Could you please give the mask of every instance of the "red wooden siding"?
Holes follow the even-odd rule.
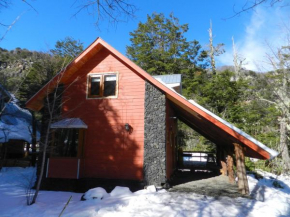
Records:
[[[145,81],[129,68],[120,61],[107,50],[103,49],[99,53],[80,68],[78,73],[70,79],[71,86],[65,86],[67,88],[63,96],[64,105],[63,106],[63,117],[80,117],[88,126],[85,138],[84,151],[84,159],[81,173],[82,177],[99,178],[129,179],[142,180],[143,176],[144,126],[144,108],[145,86]],[[118,72],[118,97],[115,99],[86,99],[87,77],[87,73],[105,73],[107,72]],[[125,131],[125,123],[129,124],[133,130],[131,133]]]
[[[176,154],[177,152],[176,147],[177,143],[176,139],[177,133],[177,119],[173,118],[176,117],[176,116],[174,111],[170,105],[168,99],[166,102],[166,175],[167,179],[169,179],[173,173],[176,167]]]
[[[79,159],[75,158],[50,158],[48,162],[48,166],[47,177],[50,178],[63,178],[74,179],[78,178],[78,167],[79,167],[78,163]]]

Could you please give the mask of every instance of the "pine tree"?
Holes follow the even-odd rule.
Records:
[[[168,74],[180,74],[187,75],[196,68],[203,66],[202,60],[206,57],[207,53],[201,50],[201,46],[198,41],[188,41],[185,37],[185,33],[189,30],[188,24],[179,24],[179,20],[171,13],[168,19],[162,14],[153,13],[150,17],[148,14],[146,23],[140,22],[137,29],[130,33],[131,37],[131,46],[127,46],[127,54],[129,58],[146,71],[151,74],[157,75]]]

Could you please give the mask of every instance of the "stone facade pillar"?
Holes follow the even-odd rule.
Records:
[[[145,89],[145,118],[144,141],[144,177],[145,185],[153,185],[160,186],[166,182],[166,99],[165,94],[148,82],[146,82]]]

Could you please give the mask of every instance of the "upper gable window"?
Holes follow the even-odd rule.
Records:
[[[99,74],[89,74],[88,77],[88,98],[113,98],[117,96],[117,77],[118,79],[117,73],[111,73],[101,74],[97,73]]]

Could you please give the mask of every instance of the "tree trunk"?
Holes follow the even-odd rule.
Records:
[[[216,73],[215,59],[214,54],[215,56],[214,51],[213,41],[212,28],[212,24],[210,21],[210,29],[208,30],[209,34],[209,38],[210,44],[209,43],[210,50],[209,54],[210,58],[210,62],[212,70],[212,74],[215,75]]]
[[[40,173],[38,177],[36,188],[36,190],[33,198],[30,204],[31,205],[35,203],[39,192],[42,181],[43,176],[45,168],[46,156],[47,147],[49,142],[49,136],[51,121],[51,117],[48,122],[48,123],[47,127],[44,141],[43,146],[42,160],[41,162]]]
[[[235,143],[234,144],[235,148],[236,164],[238,180],[238,186],[240,193],[244,195],[248,195],[249,193],[249,188],[248,183],[245,166],[245,160],[243,148],[239,144]]]
[[[287,124],[285,116],[280,119],[280,150],[283,162],[283,171],[284,173],[288,173],[290,170],[290,162],[288,146],[287,141]]]
[[[229,151],[227,157],[227,166],[229,181],[232,184],[236,183],[235,182],[234,172],[233,167],[234,162],[233,159],[233,155],[232,151]]]
[[[218,167],[219,165],[221,169],[220,170],[221,174],[226,176],[227,174],[227,169],[226,160],[225,156],[226,156],[224,149],[220,147],[217,147],[217,159]]]

